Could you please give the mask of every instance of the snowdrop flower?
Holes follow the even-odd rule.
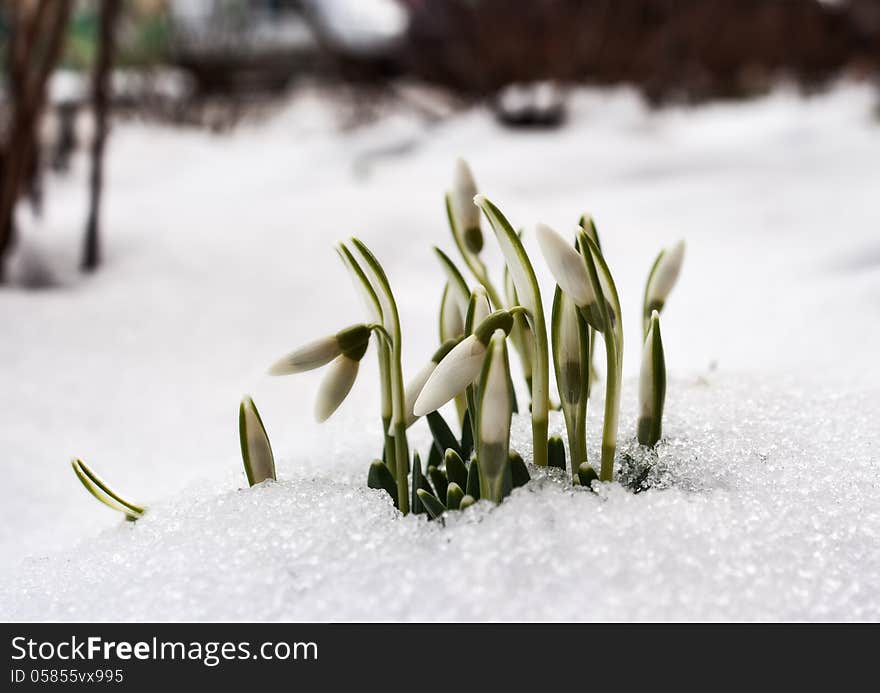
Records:
[[[473,200],[478,191],[476,184],[468,164],[462,159],[458,159],[455,167],[453,188],[450,194],[451,209],[454,225],[468,251],[476,255],[480,253],[483,247],[483,236],[480,226],[480,210],[474,205]]]
[[[501,310],[491,314],[476,327],[473,333],[457,344],[439,363],[427,379],[413,406],[413,414],[418,417],[437,410],[465,389],[479,377],[488,345],[496,329],[501,329],[504,334],[509,334],[513,324],[513,316],[509,311]]]
[[[561,235],[545,224],[538,224],[536,233],[541,251],[552,274],[563,291],[570,296],[579,307],[585,307],[595,302],[595,297],[583,258],[572,245],[567,242]]]
[[[360,358],[353,358],[343,353],[332,362],[320,385],[316,398],[314,412],[316,420],[321,423],[327,420],[336,410],[348,395],[356,379],[359,369]]]
[[[272,365],[268,371],[270,375],[285,375],[303,372],[324,366],[342,354],[346,354],[358,361],[366,350],[371,333],[370,326],[358,323],[335,334],[311,342],[292,352]]]
[[[662,419],[666,387],[666,371],[658,311],[654,310],[651,315],[647,336],[643,349],[639,385],[639,401],[638,440],[642,445],[653,446],[658,442],[662,434]]]
[[[505,335],[502,330],[497,330],[489,343],[480,381],[480,404],[478,408],[479,449],[478,454],[481,485],[480,492],[482,497],[498,502],[503,499],[503,481],[509,457],[509,443],[512,408],[511,394],[509,384],[510,374]]]
[[[645,300],[646,309],[650,311],[661,310],[676,283],[683,263],[685,248],[685,243],[682,239],[670,249],[662,252],[650,277],[646,291]]]
[[[239,415],[239,427],[241,451],[244,466],[249,485],[253,486],[267,479],[276,480],[275,463],[270,443],[265,428],[255,404],[250,397],[246,397],[241,400]]]
[[[424,365],[407,385],[405,391],[405,406],[407,414],[407,427],[411,426],[418,418],[414,413],[415,402],[427,381],[438,365],[443,359],[455,346],[460,341],[457,339],[446,341],[433,355],[427,364]],[[393,435],[393,429],[389,431],[389,435]]]

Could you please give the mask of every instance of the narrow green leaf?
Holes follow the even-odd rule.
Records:
[[[461,457],[455,450],[447,449],[445,453],[445,464],[446,476],[450,483],[455,483],[464,488],[467,484],[468,471]]]
[[[428,514],[432,519],[439,519],[447,509],[445,505],[433,495],[421,489],[420,488],[417,492],[419,498]]]
[[[376,459],[371,464],[369,470],[367,484],[370,489],[383,489],[390,495],[394,502],[395,507],[398,507],[398,494],[396,482],[388,467],[383,461]]]
[[[452,481],[447,488],[446,507],[450,510],[458,510],[462,499],[465,495],[460,485]]]
[[[591,486],[593,481],[598,480],[599,476],[593,467],[585,462],[579,465],[578,470],[578,477],[580,485],[589,489]]]
[[[419,454],[416,451],[413,455],[412,466],[412,485],[411,508],[411,512],[415,514],[425,512],[420,500],[416,492],[419,488],[423,488],[424,478],[422,472],[422,467]]]
[[[462,457],[462,451],[461,446],[445,420],[439,412],[435,411],[430,413],[426,416],[432,435],[435,446],[442,456],[447,449],[452,449]]]
[[[468,471],[466,490],[467,494],[478,500],[480,496],[479,465],[478,461],[475,457],[471,462]]]
[[[249,486],[253,486],[267,479],[276,480],[276,473],[273,453],[267,433],[257,408],[252,398],[246,397],[240,402],[239,417],[239,429],[242,460]]]
[[[462,499],[459,505],[459,509],[462,511],[476,503],[478,499],[477,499],[470,495],[465,495]]]
[[[70,461],[74,472],[80,482],[89,493],[104,505],[125,515],[127,519],[137,520],[147,511],[144,507],[131,503],[115,492],[94,472],[79,457]]]
[[[558,436],[551,436],[548,441],[548,466],[557,468],[564,471],[566,468],[566,455],[563,440]]]
[[[523,486],[530,481],[530,475],[527,467],[521,455],[515,451],[511,451],[509,455],[509,463],[511,472],[513,488],[517,488]]]
[[[465,413],[462,424],[462,433],[461,442],[462,460],[469,460],[474,450],[474,445],[473,430],[471,420],[470,411],[469,409],[465,411]]]
[[[448,480],[443,470],[435,466],[432,465],[428,467],[428,475],[432,483],[435,493],[438,498],[445,498],[447,493],[448,485]]]

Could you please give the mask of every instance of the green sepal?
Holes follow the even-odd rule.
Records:
[[[477,499],[467,493],[462,499],[459,505],[459,510],[463,510],[462,511],[476,503],[478,499]]]
[[[382,460],[376,459],[371,464],[369,470],[367,484],[370,489],[384,489],[391,497],[394,503],[395,507],[399,507],[397,488],[396,482],[387,465]]]
[[[439,412],[435,411],[430,413],[426,417],[427,421],[432,434],[434,445],[442,457],[447,449],[452,449],[463,458],[461,446],[445,420]]]
[[[447,509],[445,505],[433,495],[421,489],[417,490],[417,494],[421,502],[427,513],[432,519],[439,519]]]
[[[531,479],[528,469],[521,455],[514,450],[509,453],[509,463],[511,474],[513,488],[521,487],[528,483]]]
[[[590,489],[593,481],[597,480],[599,476],[593,467],[585,461],[579,465],[577,472],[580,485],[589,489]]]
[[[452,481],[448,486],[446,500],[446,507],[450,510],[458,510],[461,502],[465,494],[460,485]]]
[[[548,439],[548,466],[555,467],[564,471],[566,468],[566,455],[563,441],[561,437],[557,436],[553,436]]]
[[[454,449],[447,449],[445,453],[445,464],[446,476],[450,483],[456,483],[462,488],[466,487],[467,483],[468,471],[460,455]]]
[[[478,500],[480,499],[479,465],[478,461],[475,457],[471,462],[468,471],[466,490],[467,494]]]
[[[445,498],[446,496],[448,485],[448,480],[443,470],[435,466],[432,465],[428,467],[428,475],[434,488],[435,496]]]

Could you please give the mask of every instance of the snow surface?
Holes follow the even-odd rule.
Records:
[[[880,619],[880,370],[876,356],[880,336],[879,129],[872,90],[846,85],[807,100],[785,89],[759,101],[649,112],[629,90],[575,92],[568,127],[557,133],[503,131],[479,108],[434,125],[401,106],[373,124],[341,133],[336,125],[341,104],[316,90],[301,88],[273,119],[221,136],[131,122],[118,124],[112,137],[106,214],[107,264],[94,278],[81,279],[74,265],[85,212],[85,162],[78,160],[72,178],[51,181],[43,220],[22,213],[23,239],[11,268],[14,276],[53,276],[58,286],[39,291],[5,287],[0,293],[3,483],[0,493],[0,617],[10,619],[814,619]],[[538,220],[567,232],[582,211],[594,212],[624,305],[627,335],[621,449],[633,454],[639,306],[643,279],[658,249],[684,236],[688,243],[684,272],[663,315],[669,375],[665,438],[644,493],[606,484],[595,493],[572,489],[550,472],[495,509],[481,504],[438,525],[415,517],[399,519],[383,493],[364,489],[367,466],[380,446],[375,365],[370,354],[349,400],[326,425],[312,423],[311,408],[320,373],[271,379],[262,375],[269,363],[301,343],[363,318],[362,308],[332,250],[332,241],[356,233],[376,250],[397,290],[404,326],[404,369],[411,375],[434,350],[442,272],[428,249],[432,243],[451,250],[441,200],[457,155],[468,157],[483,191],[526,231],[547,298],[552,287],[532,234]],[[245,491],[237,440],[237,407],[241,394],[253,394],[272,439],[281,481]],[[126,524],[85,494],[66,463],[79,454],[116,488],[151,508],[143,520]],[[591,455],[596,459],[601,402],[601,391],[591,403]],[[514,444],[529,458],[528,423],[518,419]],[[418,423],[411,442],[426,452],[429,433]],[[499,278],[500,257],[490,242],[490,264]]]

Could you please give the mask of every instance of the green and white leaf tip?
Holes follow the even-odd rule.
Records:
[[[355,360],[360,360],[367,348],[371,332],[370,326],[363,324],[356,324],[342,330],[335,334],[318,339],[303,346],[279,360],[270,367],[268,373],[272,375],[284,375],[293,374],[315,369],[323,366],[344,354]]]
[[[453,179],[453,186],[449,197],[452,216],[456,233],[460,234],[460,238],[468,252],[477,255],[481,252],[484,242],[481,227],[480,211],[473,205],[473,198],[478,192],[477,186],[470,168],[464,159],[459,158],[456,162]]]
[[[239,412],[239,430],[242,459],[249,486],[253,486],[268,479],[276,480],[276,474],[274,458],[269,439],[258,410],[252,398],[247,396],[241,400]]]
[[[437,410],[464,390],[479,377],[488,345],[495,330],[499,329],[508,335],[513,325],[513,317],[509,311],[501,310],[490,314],[475,328],[474,333],[466,337],[451,349],[442,359],[428,377],[413,405],[413,416],[420,417]]]
[[[90,469],[82,459],[75,458],[71,460],[71,465],[77,478],[83,486],[93,497],[106,506],[124,515],[126,520],[135,521],[141,517],[146,511],[146,507],[128,501],[114,491],[94,472]]]
[[[639,415],[637,433],[640,444],[652,447],[659,441],[662,435],[662,421],[666,390],[666,367],[660,325],[659,311],[653,310],[651,316],[646,339],[643,347],[639,386]]]
[[[512,403],[509,385],[510,372],[505,335],[500,329],[493,336],[489,344],[481,375],[479,390],[480,403],[478,409],[479,448],[478,453],[480,477],[480,496],[498,503],[502,500],[504,493],[504,480],[509,458],[509,443],[512,412]]]

